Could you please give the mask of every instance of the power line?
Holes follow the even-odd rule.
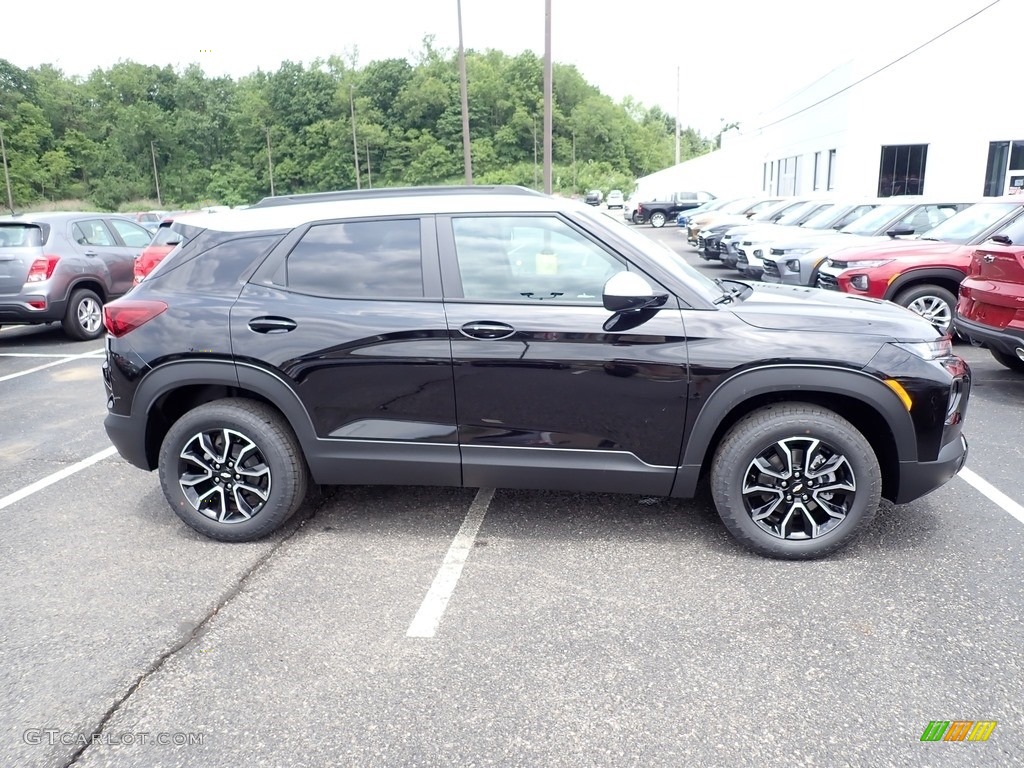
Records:
[[[757,129],[761,130],[776,125],[811,109],[849,90],[891,67],[931,44],[999,3],[1002,0],[995,0],[984,7],[903,55],[854,82],[823,98],[784,117],[763,125]]]

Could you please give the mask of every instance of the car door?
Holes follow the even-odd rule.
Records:
[[[132,277],[132,262],[127,263],[127,284],[125,280],[126,274],[124,266],[125,258],[124,248],[119,242],[103,217],[78,219],[70,222],[70,240],[83,258],[86,272],[100,278],[111,296],[121,295],[131,287]]]
[[[433,218],[404,217],[323,222],[293,230],[273,251],[245,285],[230,313],[232,349],[241,377],[268,374],[284,383],[295,393],[309,417],[317,439],[308,457],[323,468],[321,474],[329,483],[455,485],[461,484],[450,347],[441,296]]]
[[[604,330],[612,314],[602,306],[603,285],[612,274],[637,268],[578,225],[555,213],[497,216],[471,214],[437,218],[447,319],[452,349],[459,435],[465,485],[563,489],[668,494],[675,472],[685,420],[687,392],[687,364],[681,311],[673,297],[663,309],[646,313],[646,322],[623,331]]]
[[[135,223],[124,219],[114,218],[106,219],[117,239],[116,249],[120,257],[116,264],[111,265],[111,276],[115,283],[114,291],[119,295],[128,291],[134,284],[134,266],[135,260],[144,248],[148,246],[154,236],[143,227]]]

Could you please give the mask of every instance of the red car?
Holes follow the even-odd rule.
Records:
[[[989,198],[963,210],[913,240],[897,240],[849,248],[831,255],[821,267],[817,286],[872,298],[890,300],[909,308],[928,319],[941,334],[953,333],[953,318],[959,287],[969,271],[975,247],[994,236],[1000,236],[1024,222],[1024,200],[1019,197]]]
[[[150,244],[135,258],[134,267],[134,284],[138,284],[147,275],[153,270],[158,263],[180,243],[182,236],[171,228],[172,219],[164,219],[160,224]]]
[[[1024,373],[1024,216],[1017,222],[973,253],[969,274],[961,285],[954,323],[957,332],[975,343],[985,344],[998,362],[1012,370]]]

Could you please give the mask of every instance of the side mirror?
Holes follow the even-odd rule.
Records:
[[[904,236],[913,235],[915,231],[914,227],[905,226],[898,226],[886,231],[886,233],[889,237],[894,238],[898,236]]]
[[[668,298],[668,294],[656,294],[650,284],[641,276],[632,272],[623,271],[615,274],[606,283],[603,290],[603,305],[607,310],[617,314],[626,313],[663,306]]]

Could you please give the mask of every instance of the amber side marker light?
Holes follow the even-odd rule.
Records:
[[[893,379],[887,379],[883,381],[899,398],[908,412],[910,411],[913,403],[912,399],[909,394],[899,382]]]

